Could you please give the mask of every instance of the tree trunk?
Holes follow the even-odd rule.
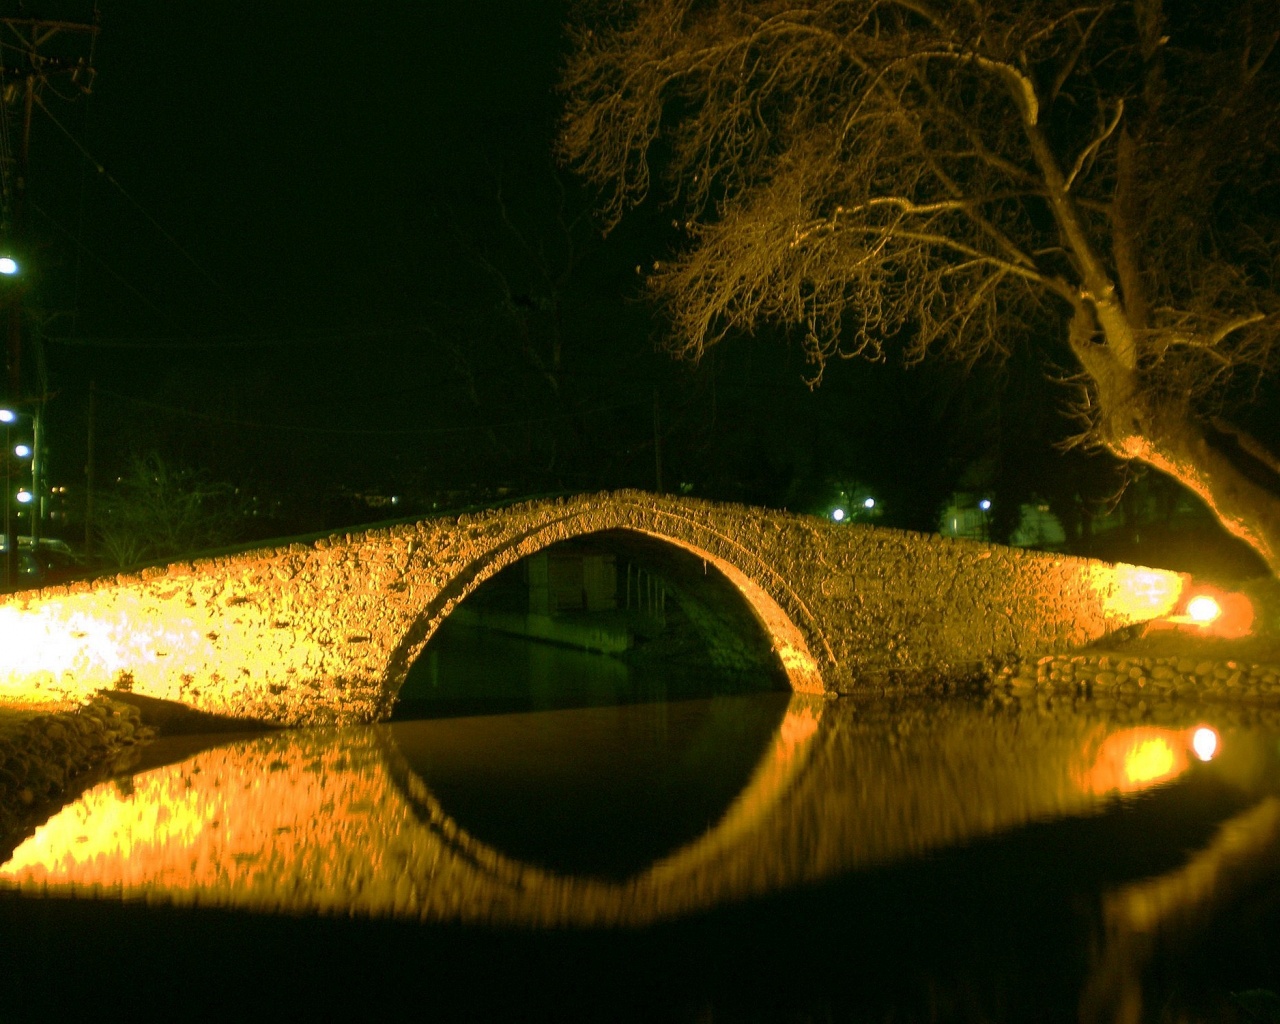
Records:
[[[1136,374],[1114,358],[1107,346],[1090,341],[1092,317],[1088,310],[1080,306],[1072,322],[1070,345],[1093,384],[1099,439],[1112,453],[1123,459],[1135,459],[1171,477],[1202,499],[1224,528],[1256,551],[1274,575],[1280,575],[1280,497],[1259,484],[1212,441],[1186,404],[1156,399],[1143,390]]]

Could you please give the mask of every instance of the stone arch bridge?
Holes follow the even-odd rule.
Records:
[[[754,610],[796,692],[838,694],[918,685],[976,671],[1033,651],[1066,649],[1174,609],[1185,581],[1173,573],[880,528],[843,524],[777,511],[626,491],[531,502],[477,513],[367,529],[0,598],[0,700],[80,699],[103,689],[124,689],[208,711],[290,724],[372,721],[387,716],[409,667],[440,623],[479,585],[503,568],[556,542],[604,531],[633,531],[684,549],[724,575]]]

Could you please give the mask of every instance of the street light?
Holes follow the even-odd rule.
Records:
[[[16,260],[9,256],[0,256],[0,275],[9,276],[16,276],[21,270],[20,264]]]
[[[0,405],[0,427],[3,431],[3,525],[6,548],[3,559],[3,582],[5,590],[12,587],[18,577],[18,545],[13,512],[15,504],[29,509],[31,543],[33,552],[39,550],[42,510],[40,498],[42,479],[42,425],[39,409],[19,411],[21,407]],[[12,436],[14,426],[23,418],[30,420],[34,437],[30,443],[23,441],[14,443]],[[23,462],[29,461],[29,467],[24,467],[18,480],[24,480],[29,472],[29,483],[22,483],[13,491],[12,466],[14,457]]]

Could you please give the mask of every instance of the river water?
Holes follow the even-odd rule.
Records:
[[[995,704],[978,700],[829,701],[732,685],[694,698],[686,678],[632,680],[616,660],[539,646],[504,646],[498,663],[460,642],[441,651],[417,692],[442,691],[437,717],[362,728],[170,739],[151,746],[131,770],[91,786],[51,816],[0,865],[0,1020],[54,1020],[75,1009],[133,1016],[348,1017],[393,1005],[435,1020],[1004,1021],[1272,1020],[1280,999],[1280,734],[1276,717],[1261,710],[1188,705],[1161,721],[1127,722],[1081,706]],[[477,687],[493,672],[496,715],[458,706],[455,671]]]

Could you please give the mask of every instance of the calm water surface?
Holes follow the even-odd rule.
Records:
[[[0,1020],[57,1019],[59,1012],[119,1000],[174,1016],[353,1017],[394,1002],[429,1019],[540,1019],[738,1021],[1267,1020],[1267,990],[1280,992],[1280,733],[1267,713],[1205,707],[1168,712],[1163,722],[1121,722],[1082,708],[997,708],[967,701],[829,702],[771,692],[557,709],[545,648],[536,652],[540,709],[481,717],[457,716],[355,729],[279,733],[227,742],[211,736],[150,749],[134,771],[91,787],[52,816],[0,865]],[[576,655],[565,661],[579,691],[629,693],[613,662],[592,685]]]

